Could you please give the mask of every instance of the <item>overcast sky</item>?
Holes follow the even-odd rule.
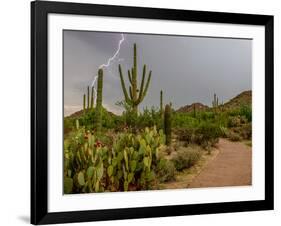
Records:
[[[103,99],[103,106],[115,113],[120,113],[124,110],[114,104],[124,99],[123,93],[121,87],[118,69],[118,64],[122,65],[124,78],[128,83],[127,70],[132,67],[133,61],[133,44],[137,43],[138,71],[138,78],[140,84],[143,64],[147,64],[147,71],[152,69],[152,76],[147,95],[138,109],[143,109],[144,106],[152,107],[151,106],[159,107],[160,90],[163,89],[164,103],[172,102],[174,109],[178,108],[194,102],[199,102],[211,106],[212,99],[215,92],[218,96],[220,101],[225,102],[245,90],[251,90],[252,78],[252,41],[241,39],[195,37],[179,36],[129,34],[124,34],[125,39],[121,45],[120,52],[107,68],[104,68]],[[83,94],[87,92],[87,86],[91,85],[100,65],[107,63],[108,59],[114,56],[118,48],[118,44],[122,37],[120,33],[95,32],[77,31],[64,31],[64,104],[65,116],[82,109],[83,101]]]

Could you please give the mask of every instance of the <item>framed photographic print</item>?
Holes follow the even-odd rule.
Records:
[[[31,3],[31,199],[31,224],[41,224],[156,217],[245,211],[268,210],[273,209],[273,16],[133,7],[36,1]]]

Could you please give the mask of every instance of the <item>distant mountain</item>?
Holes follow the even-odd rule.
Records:
[[[209,108],[208,106],[204,105],[201,103],[192,103],[194,104],[184,106],[179,108],[176,112],[187,113],[192,112],[194,109],[194,107],[196,111],[200,111],[205,110]]]
[[[241,93],[227,102],[228,103],[223,104],[223,107],[228,108],[234,108],[239,107],[244,104],[247,105],[251,105],[252,103],[252,91],[250,90],[246,91],[245,91]]]

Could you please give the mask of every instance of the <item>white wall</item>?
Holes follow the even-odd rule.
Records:
[[[28,0],[16,0],[10,1],[6,0],[1,2],[0,26],[1,26],[0,42],[0,54],[1,58],[0,71],[0,102],[1,106],[0,111],[0,207],[0,225],[20,225],[27,224],[29,220],[29,208],[30,190],[29,165],[30,151],[29,144],[30,106],[29,102],[30,96],[30,15],[30,5]],[[151,0],[147,1],[141,0],[120,0],[116,1],[112,0],[90,0],[81,2],[87,2],[105,4],[113,4],[168,8],[174,8],[211,11],[222,11],[244,13],[271,14],[275,16],[275,116],[281,116],[281,105],[279,100],[281,80],[279,76],[277,76],[280,72],[278,63],[281,63],[280,48],[281,33],[280,35],[281,9],[278,0],[257,0],[253,1],[247,0],[172,0]],[[196,216],[161,218],[104,222],[95,223],[100,226],[111,225],[119,226],[134,225],[159,225],[163,226],[168,225],[194,225],[198,226],[203,225],[257,225],[278,225],[277,221],[281,221],[280,211],[281,209],[280,190],[281,186],[280,177],[281,166],[278,160],[281,156],[278,149],[281,149],[281,139],[277,136],[281,134],[280,126],[281,124],[280,117],[275,117],[275,187],[276,191],[275,196],[275,211],[254,212]],[[86,223],[83,225],[91,225]]]

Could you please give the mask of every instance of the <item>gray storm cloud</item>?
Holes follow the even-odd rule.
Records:
[[[116,102],[124,99],[120,83],[118,71],[118,64],[121,63],[124,73],[128,69],[132,67],[133,59],[133,44],[137,43],[139,76],[139,82],[142,74],[142,65],[146,64],[148,70],[152,70],[152,77],[148,93],[140,108],[153,106],[158,107],[160,91],[162,89],[164,93],[164,103],[172,102],[174,108],[177,108],[197,101],[210,106],[214,92],[218,95],[221,101],[226,101],[243,91],[251,89],[252,79],[252,41],[245,39],[217,38],[178,36],[131,34],[124,33],[125,39],[121,46],[119,54],[104,71],[103,104],[108,110],[119,114],[124,110],[115,105]],[[87,86],[92,84],[94,78],[100,65],[105,64],[109,58],[113,56],[117,49],[121,37],[120,33],[73,31],[65,30],[64,35],[64,105],[65,115],[68,115],[82,108],[83,96],[87,89]]]

